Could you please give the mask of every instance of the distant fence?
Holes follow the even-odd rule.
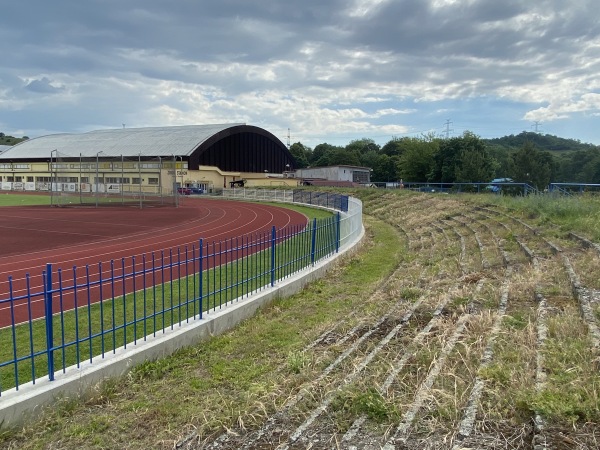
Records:
[[[600,184],[590,183],[551,183],[548,187],[548,191],[552,193],[566,195],[577,194],[592,193],[596,194],[600,193]]]
[[[0,330],[0,396],[8,390],[19,390],[20,385],[46,377],[51,381],[68,367],[94,361],[120,348],[126,348],[187,322],[202,320],[204,316],[233,302],[275,285],[279,281],[311,267],[317,262],[351,245],[362,232],[362,203],[357,199],[337,194],[314,193],[298,195],[291,191],[241,190],[223,190],[224,197],[298,202],[329,207],[339,212],[326,219],[314,220],[303,226],[293,226],[216,242],[199,239],[197,245],[169,249],[156,253],[112,261],[107,265],[87,266],[65,271],[48,264],[41,269],[44,287],[33,291],[28,274],[24,283],[23,294],[15,295],[13,278],[8,276],[9,293],[0,293],[0,317],[3,321]],[[43,304],[43,311],[37,312]]]
[[[418,192],[458,194],[459,193],[491,193],[513,195],[527,195],[539,192],[536,188],[526,183],[506,182],[468,182],[461,183],[427,182],[387,182],[383,183],[375,182],[368,187],[373,187],[391,189],[404,189]]]
[[[491,193],[513,195],[547,194],[562,195],[585,194],[600,194],[600,184],[592,183],[574,183],[567,182],[555,183],[551,183],[544,189],[539,190],[527,183],[507,182],[493,182],[453,183],[407,182],[398,181],[396,182],[374,182],[365,187],[370,188],[374,187],[388,189],[404,189],[421,192],[440,193]]]
[[[348,195],[310,191],[306,190],[274,190],[252,189],[222,189],[222,196],[236,199],[277,201],[293,203],[301,203],[333,209],[344,212],[348,212],[350,198]]]

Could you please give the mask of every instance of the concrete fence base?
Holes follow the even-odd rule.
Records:
[[[4,392],[0,398],[0,428],[14,427],[40,414],[44,408],[61,398],[72,398],[86,395],[93,386],[109,378],[121,376],[139,364],[170,355],[180,348],[190,346],[230,330],[242,321],[253,316],[258,309],[279,298],[290,296],[302,290],[305,285],[323,276],[344,255],[355,252],[364,236],[364,228],[360,235],[336,254],[319,262],[309,271],[302,272],[287,279],[279,281],[275,287],[265,289],[244,299],[234,301],[219,311],[204,313],[203,318],[191,321],[173,329],[167,329],[154,337],[150,336],[143,340],[138,340],[137,344],[129,343],[126,349],[122,347],[102,357],[95,357],[94,362],[70,367],[63,373],[56,373],[54,382],[44,378],[20,386],[18,391],[14,389]]]

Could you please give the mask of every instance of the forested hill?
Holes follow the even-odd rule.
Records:
[[[15,145],[23,141],[28,139],[28,137],[24,136],[21,138],[5,135],[5,133],[1,132],[0,133],[0,145],[5,145],[10,146]]]
[[[567,139],[547,134],[541,134],[533,132],[526,132],[524,131],[517,135],[510,135],[499,138],[491,139],[484,139],[484,142],[490,147],[499,148],[503,148],[507,150],[516,150],[523,147],[526,142],[533,143],[540,151],[561,152],[589,150],[599,148],[592,144],[579,142],[579,140]]]

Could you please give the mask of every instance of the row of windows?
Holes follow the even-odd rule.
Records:
[[[0,169],[10,169],[8,170],[15,169],[29,169],[31,165],[27,164],[21,164],[3,163],[1,164],[0,165]]]
[[[24,176],[0,176],[0,182],[4,181],[7,182],[37,182],[48,183],[52,182],[67,183],[90,183],[89,177],[81,177],[80,181],[78,177],[54,177],[40,176],[36,177],[30,176],[22,177]],[[94,177],[92,183],[123,184],[131,184],[138,185],[143,183],[144,179],[137,178],[103,177]],[[159,185],[159,178],[150,177],[148,180],[148,184],[153,185]]]
[[[54,171],[62,169],[69,169],[78,170],[91,169],[96,170],[96,162],[91,163],[51,163],[51,170]],[[138,162],[108,162],[100,161],[98,164],[98,169],[109,169],[113,170],[132,169],[138,169]],[[161,162],[143,163],[139,164],[139,168],[144,169],[161,169],[161,165],[163,169],[173,168],[176,165],[178,169],[183,168],[183,169],[187,168],[187,163],[181,164],[183,163],[175,164],[170,161]],[[0,169],[23,168],[29,168],[29,164],[0,164]]]
[[[96,170],[96,162],[92,163],[51,163],[51,170],[55,171],[63,169],[82,170],[89,169]],[[138,163],[132,162],[104,162],[100,161],[98,165],[98,169],[120,170],[129,169],[138,169]],[[139,164],[139,169],[162,169],[160,168],[166,169],[171,168],[175,165],[178,169],[183,168],[183,169],[187,168],[187,163],[181,164],[176,164],[171,161],[144,163]],[[30,169],[30,164],[14,163],[0,163],[0,169],[16,170],[17,169]]]

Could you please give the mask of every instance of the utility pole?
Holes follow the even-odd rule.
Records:
[[[287,141],[287,147],[289,150],[290,146],[291,137],[290,134],[290,128],[288,128]]]
[[[448,118],[445,124],[446,126],[445,134],[446,132],[446,139],[449,139],[450,132],[455,130],[451,129],[450,130],[450,125],[454,122],[451,122]]]

